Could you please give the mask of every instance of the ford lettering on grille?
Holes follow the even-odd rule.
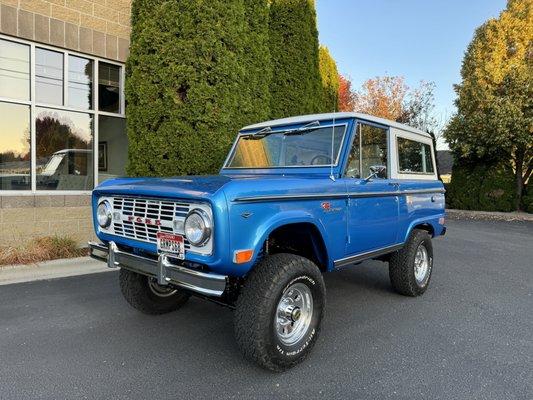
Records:
[[[120,236],[152,243],[157,243],[157,236],[158,232],[183,234],[184,220],[191,208],[191,204],[185,202],[166,200],[126,197],[113,197],[112,200],[114,215],[112,227],[114,234]],[[189,242],[185,239],[185,249],[190,248]]]

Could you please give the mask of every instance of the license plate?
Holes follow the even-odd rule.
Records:
[[[157,248],[159,252],[168,253],[175,255],[180,259],[184,259],[185,250],[184,245],[184,240],[183,236],[163,232],[159,232],[157,235]]]

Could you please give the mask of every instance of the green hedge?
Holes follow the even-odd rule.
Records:
[[[128,173],[135,176],[161,176],[214,173],[219,169],[238,129],[245,124],[265,119],[269,113],[268,85],[263,83],[260,77],[265,76],[268,83],[270,67],[268,61],[268,10],[266,1],[242,0],[176,1],[152,0],[134,0],[132,7],[132,28],[130,56],[127,62],[126,94],[129,147]]]
[[[514,210],[515,190],[514,174],[510,169],[504,166],[465,165],[461,166],[455,165],[453,168],[451,181],[447,186],[447,192],[446,194],[448,206],[455,209],[491,211],[503,211],[508,212]]]
[[[320,46],[319,51],[319,64],[323,90],[324,94],[324,111],[330,112],[339,111],[339,85],[340,87],[339,75],[336,63],[334,59],[331,55],[328,48],[325,46]]]
[[[319,67],[319,56],[318,33],[314,0],[271,0],[270,13],[270,52],[274,74],[270,85],[271,99],[271,117],[276,118],[320,112],[325,112],[324,97]]]
[[[530,181],[526,189],[525,194],[522,198],[523,206],[524,211],[531,213],[533,213],[533,182],[532,184],[531,179],[530,177]]]

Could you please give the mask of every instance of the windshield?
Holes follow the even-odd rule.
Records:
[[[54,154],[48,162],[44,168],[41,174],[42,175],[50,176],[54,174],[56,171],[61,162],[64,157],[65,153],[61,154]]]
[[[339,153],[346,129],[346,125],[335,126],[334,132],[332,126],[298,132],[294,131],[269,132],[268,134],[254,137],[254,135],[241,135],[225,168],[265,168],[288,167],[314,167],[335,165],[338,160]]]

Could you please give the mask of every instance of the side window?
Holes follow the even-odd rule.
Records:
[[[387,129],[359,123],[357,127],[357,134],[353,142],[348,161],[348,165],[346,171],[346,176],[354,178],[367,178],[371,173],[371,167],[376,166],[382,166],[386,168],[383,171],[377,178],[386,179],[388,174],[386,169],[388,164],[387,156],[388,152],[387,141]]]
[[[404,138],[398,136],[397,141],[398,152],[399,170],[400,173],[425,173],[429,174],[434,172],[432,157],[431,146],[427,144]]]

